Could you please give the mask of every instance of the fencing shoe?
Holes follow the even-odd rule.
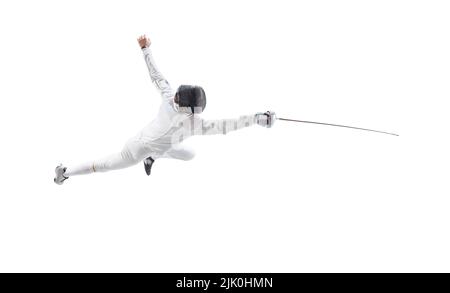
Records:
[[[61,164],[55,168],[55,175],[54,182],[59,185],[62,185],[65,180],[69,178],[69,177],[64,176],[64,174],[67,168]]]
[[[149,157],[144,160],[144,165],[146,174],[149,176],[151,173],[152,164],[154,163],[154,159],[153,159],[150,157]]]

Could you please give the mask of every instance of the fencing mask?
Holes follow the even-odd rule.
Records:
[[[197,114],[202,113],[205,108],[206,104],[206,96],[204,91],[202,87],[198,86],[186,85],[180,85],[177,90],[175,97],[175,106],[177,111],[188,114]]]

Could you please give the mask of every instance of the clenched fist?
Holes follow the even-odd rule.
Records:
[[[139,45],[141,48],[142,49],[149,47],[151,45],[151,41],[150,40],[146,35],[141,35],[143,36],[140,36],[137,40],[139,44]]]

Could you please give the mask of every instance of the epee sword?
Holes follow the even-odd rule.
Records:
[[[391,135],[395,136],[399,136],[398,134],[382,131],[364,128],[357,127],[344,125],[327,123],[310,121],[300,120],[284,118],[276,117],[277,120],[305,123],[314,124],[324,125],[331,126],[348,128],[361,130],[374,132]]]

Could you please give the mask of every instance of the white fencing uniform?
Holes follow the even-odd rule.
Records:
[[[179,144],[185,139],[193,135],[225,134],[231,131],[240,129],[255,124],[255,115],[242,116],[238,119],[204,120],[197,115],[181,113],[175,110],[174,101],[175,92],[155,65],[150,48],[144,48],[143,53],[150,75],[152,82],[156,87],[160,93],[162,100],[157,117],[152,121],[135,136],[129,139],[123,148],[121,152],[113,154],[102,159],[91,161],[75,167],[68,167],[64,175],[69,177],[75,175],[86,174],[94,172],[102,172],[124,168],[134,165],[142,161],[149,156],[154,159],[163,158],[170,158],[184,160],[191,160],[195,155],[193,151]]]

